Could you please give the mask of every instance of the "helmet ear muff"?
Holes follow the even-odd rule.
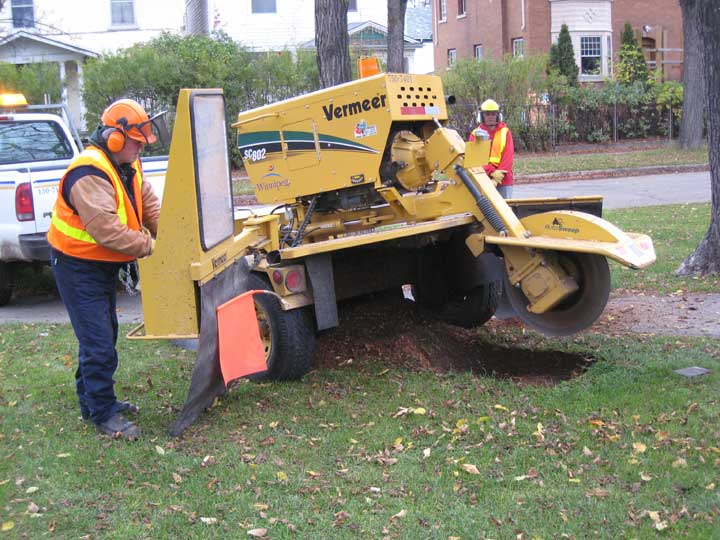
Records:
[[[124,148],[126,136],[123,131],[119,130],[116,128],[110,127],[103,131],[102,135],[106,142],[109,151],[115,153],[120,152]]]

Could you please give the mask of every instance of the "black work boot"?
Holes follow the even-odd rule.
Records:
[[[123,439],[131,441],[136,440],[140,437],[140,430],[137,425],[126,419],[121,413],[115,413],[113,416],[104,422],[95,425],[98,432],[109,436],[115,439]]]
[[[138,406],[128,401],[118,401],[116,404],[116,412],[121,413],[130,413],[133,415],[138,415],[140,410]],[[86,420],[90,420],[90,412],[86,405],[81,405],[80,407],[82,419],[88,421]]]

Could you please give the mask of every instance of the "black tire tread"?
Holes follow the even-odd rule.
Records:
[[[312,362],[315,340],[315,335],[313,321],[306,307],[283,312],[277,299],[270,295],[256,295],[255,300],[262,305],[269,318],[273,340],[271,358],[268,363],[268,373],[261,379],[276,381],[298,380],[312,368]],[[273,290],[267,281],[256,274],[251,273],[248,279],[248,290]]]

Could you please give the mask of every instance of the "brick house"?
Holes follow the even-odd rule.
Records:
[[[506,54],[521,56],[531,54],[548,54],[551,44],[556,40],[563,22],[568,25],[582,82],[592,82],[611,77],[614,62],[620,49],[620,39],[625,22],[630,22],[642,44],[650,68],[662,70],[664,79],[682,80],[682,18],[678,0],[433,0],[433,28],[436,69],[441,70],[461,58],[499,58]]]

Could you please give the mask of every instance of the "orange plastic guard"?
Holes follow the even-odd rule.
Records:
[[[218,331],[219,358],[222,375],[226,386],[229,382],[242,377],[257,374],[267,371],[267,366],[264,348],[260,336],[260,332],[253,299],[253,295],[265,291],[250,290],[219,306],[216,311],[217,315]]]

